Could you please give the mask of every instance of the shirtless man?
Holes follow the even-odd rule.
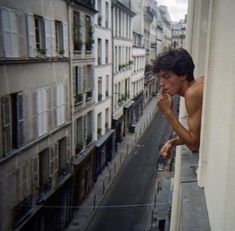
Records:
[[[154,64],[154,72],[160,79],[160,96],[157,103],[159,109],[163,114],[177,135],[177,137],[166,142],[160,151],[161,155],[166,159],[170,157],[171,150],[174,146],[185,144],[192,152],[196,152],[199,150],[200,140],[201,117],[203,94],[203,77],[194,80],[193,70],[194,72],[194,64],[192,58],[186,50],[181,48],[182,49],[172,49],[159,55]],[[188,115],[188,129],[185,128],[174,114],[172,108],[172,97],[175,93],[185,98],[185,104]]]

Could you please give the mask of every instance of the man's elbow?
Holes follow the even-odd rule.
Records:
[[[187,147],[191,150],[190,151],[194,152],[194,153],[199,151],[200,143],[199,142],[195,142],[193,143]]]

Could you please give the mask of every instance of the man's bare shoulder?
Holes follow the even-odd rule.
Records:
[[[202,97],[203,95],[204,79],[204,77],[202,76],[200,77],[195,80],[194,80],[193,84],[189,87],[186,93],[185,98],[198,97]]]
[[[188,89],[186,92],[185,97],[185,102],[188,113],[191,114],[190,112],[192,112],[192,113],[198,110],[201,110],[203,97],[203,93],[204,79],[205,78],[201,77],[197,79],[193,82],[193,83]]]

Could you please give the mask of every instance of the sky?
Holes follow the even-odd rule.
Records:
[[[169,13],[172,21],[179,21],[180,19],[184,19],[185,15],[186,13],[187,15],[187,8],[188,0],[156,0],[158,3],[158,7],[159,5],[163,5],[167,6],[168,10]]]

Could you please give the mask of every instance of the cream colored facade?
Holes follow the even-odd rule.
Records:
[[[205,82],[203,108],[202,118],[201,143],[199,157],[198,185],[204,188],[205,197],[208,213],[210,226],[212,231],[232,231],[235,227],[235,183],[234,179],[235,173],[235,160],[234,151],[235,145],[234,141],[235,135],[235,122],[234,118],[235,110],[234,103],[235,87],[234,69],[235,57],[235,45],[234,47],[235,37],[234,16],[235,2],[232,0],[217,1],[213,0],[201,1],[189,1],[186,41],[186,47],[192,55],[196,64],[195,76],[205,75]],[[182,230],[181,221],[182,216],[181,211],[181,197],[182,189],[179,181],[181,169],[180,162],[181,156],[181,149],[178,147],[176,165],[177,168],[174,183],[174,188],[172,209],[171,231],[176,230]],[[183,116],[183,109],[181,113]]]
[[[97,50],[95,53],[96,62],[95,60],[95,72],[94,91],[96,106],[95,105],[94,125],[94,129],[95,133],[94,138],[96,141],[101,136],[105,134],[111,127],[112,103],[111,105],[112,95],[112,50],[111,11],[111,1],[106,1],[96,0],[96,8],[98,12],[95,17],[95,30],[94,34],[95,40],[95,46]]]
[[[61,185],[61,179],[70,174],[70,148],[71,134],[69,84],[68,39],[68,22],[66,2],[62,1],[45,0],[16,3],[8,0],[0,3],[1,30],[0,35],[0,107],[0,202],[0,230],[11,230],[13,226],[18,228],[38,210],[46,199],[56,191]],[[63,31],[63,35],[59,32]]]

